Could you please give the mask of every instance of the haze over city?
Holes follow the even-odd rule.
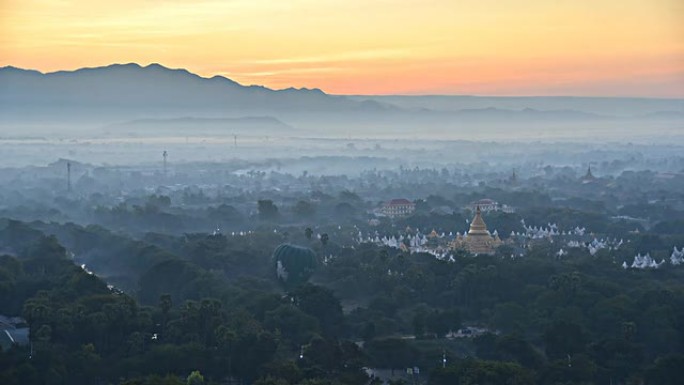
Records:
[[[0,2],[0,385],[680,385],[684,370],[684,2],[675,0],[518,0],[291,0],[145,0],[141,1],[7,0]]]

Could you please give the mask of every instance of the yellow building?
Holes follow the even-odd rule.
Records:
[[[381,214],[390,218],[405,217],[410,216],[415,210],[415,203],[412,202],[406,199],[394,199],[390,201],[385,203],[384,203],[380,210]]]
[[[498,236],[499,235],[492,236],[488,230],[484,221],[482,218],[479,205],[476,209],[476,213],[471,223],[468,233],[464,236],[459,233],[449,246],[453,249],[464,249],[474,254],[494,254],[496,248],[502,244],[502,242]]]

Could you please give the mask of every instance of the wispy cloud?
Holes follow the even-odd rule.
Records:
[[[357,51],[339,52],[322,55],[297,57],[248,60],[241,61],[242,64],[266,65],[277,64],[295,64],[318,63],[325,63],[351,61],[361,61],[381,59],[395,59],[410,56],[412,50],[404,49],[399,49],[386,48],[382,49],[377,49]]]
[[[230,71],[216,72],[216,74],[231,78],[236,77],[267,77],[285,75],[310,74],[332,73],[344,71],[346,68],[338,67],[329,67],[300,68],[291,68],[267,71],[258,71],[254,72],[244,71]]]
[[[518,0],[515,7],[502,7],[500,1],[486,0],[127,0],[0,0],[0,65],[8,64],[49,71],[121,62],[157,63],[186,68],[206,76],[221,74],[237,79],[266,85],[319,87],[331,92],[358,93],[384,93],[398,91],[477,88],[488,90],[537,87],[568,87],[572,84],[595,84],[597,89],[620,88],[607,81],[612,77],[652,79],[660,73],[680,73],[684,68],[683,23],[679,20],[684,6],[682,0],[642,0],[568,1]],[[669,85],[663,81],[653,83],[653,94],[671,94],[677,86],[684,93],[680,83]]]

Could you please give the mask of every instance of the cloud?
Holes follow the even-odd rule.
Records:
[[[351,61],[363,61],[379,59],[394,59],[410,56],[411,51],[407,49],[394,49],[389,48],[385,49],[374,49],[370,50],[354,51],[332,53],[325,55],[321,55],[300,57],[280,58],[267,59],[247,60],[241,62],[245,64],[261,65],[278,64],[294,64],[317,63],[325,63]]]
[[[236,71],[231,71],[217,72],[216,74],[228,77],[230,78],[235,77],[267,77],[283,75],[296,75],[303,74],[326,73],[331,73],[343,71],[345,70],[345,68],[339,67],[313,67],[311,68],[291,68],[267,71],[246,72]]]

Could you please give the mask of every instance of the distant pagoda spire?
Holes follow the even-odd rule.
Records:
[[[586,180],[592,180],[596,179],[594,175],[592,173],[591,169],[591,165],[589,165],[587,171],[586,175],[581,179]]]
[[[478,205],[476,209],[476,213],[470,225],[470,228],[468,232],[469,235],[489,235],[486,225],[483,219],[482,219],[480,206]]]
[[[512,173],[509,179],[509,183],[512,184],[516,184],[518,180],[517,179],[517,175],[515,169],[514,170],[513,168]]]

